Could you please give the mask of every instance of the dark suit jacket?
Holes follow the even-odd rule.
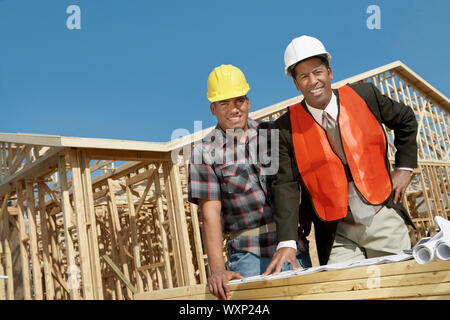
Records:
[[[311,228],[311,222],[314,222],[316,242],[320,264],[326,264],[328,260],[335,234],[337,222],[322,222],[314,212],[311,199],[305,190],[297,165],[294,152],[289,110],[275,121],[274,127],[279,130],[279,171],[272,184],[272,188],[274,204],[274,214],[277,227],[278,241],[292,240],[297,239],[298,235],[308,235]],[[366,83],[350,85],[365,101],[376,118],[378,122],[393,130],[395,137],[394,144],[397,149],[395,156],[395,167],[417,168],[417,145],[416,141],[417,129],[417,122],[413,111],[410,107],[392,100],[381,94],[375,86]],[[385,206],[395,209],[400,214],[407,224],[414,226],[406,210],[401,203],[393,204],[393,193]],[[386,167],[390,173],[390,165],[386,156]],[[333,91],[339,101],[338,90]]]

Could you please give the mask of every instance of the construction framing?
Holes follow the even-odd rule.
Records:
[[[167,143],[81,138],[26,134],[0,134],[0,275],[6,275],[8,279],[0,279],[0,299],[132,299],[138,294],[207,283],[208,266],[202,243],[202,219],[197,207],[187,202],[187,163],[183,157],[196,141],[201,139],[211,128]],[[450,102],[447,98],[401,62],[398,61],[333,84],[334,89],[346,83],[370,82],[377,86],[383,94],[411,106],[418,120],[419,167],[415,170],[412,182],[404,198],[407,208],[417,227],[410,230],[413,245],[420,237],[435,233],[434,216],[439,215],[449,220],[449,118]],[[287,106],[300,101],[301,97],[296,97],[251,113],[251,117],[264,120],[274,120],[286,111]],[[389,160],[394,160],[393,133],[387,130],[390,147]],[[315,247],[311,237],[311,250],[314,256]],[[173,154],[179,162],[173,162]]]

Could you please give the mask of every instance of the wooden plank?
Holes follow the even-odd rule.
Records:
[[[184,275],[185,285],[191,285],[196,284],[196,280],[194,276],[194,269],[192,259],[192,253],[188,234],[186,217],[183,200],[183,196],[178,165],[172,164],[167,164],[170,168],[170,181],[171,179],[170,187],[173,197],[175,213],[176,225],[180,243],[180,248],[182,267]]]
[[[103,255],[103,257],[108,264],[117,275],[121,281],[122,280],[125,283],[128,289],[134,294],[138,292],[136,288],[133,286],[129,280],[126,275],[124,275],[121,271],[113,262],[107,255]]]
[[[31,181],[26,183],[27,204],[27,208],[28,228],[30,251],[32,271],[33,284],[33,288],[34,296],[35,300],[42,300],[43,298],[42,278],[41,267],[39,256],[36,215],[35,204],[34,185]]]
[[[10,196],[8,193],[3,199],[1,208],[2,220],[0,223],[4,224],[3,225],[2,240],[3,240],[5,261],[6,275],[8,278],[6,281],[7,288],[6,295],[7,300],[14,300],[14,285],[13,266],[11,252],[10,232],[9,231],[8,212],[7,207]]]
[[[170,161],[171,159],[170,152],[145,151],[127,150],[96,149],[86,149],[86,155],[91,159],[111,160],[120,161]]]
[[[56,149],[48,152],[36,161],[28,165],[21,170],[7,177],[0,186],[0,195],[6,194],[10,189],[10,184],[14,181],[26,180],[30,180],[39,178],[44,177],[54,171],[57,167],[58,159],[58,155],[64,150]]]
[[[47,213],[45,205],[45,192],[43,186],[46,183],[40,182],[38,184],[38,198],[40,217],[40,226],[42,242],[42,249],[43,253],[42,256],[44,269],[45,291],[45,296],[47,300],[53,300],[55,297],[55,293],[54,284],[52,276],[52,266],[53,262],[50,253],[50,247],[49,232],[47,224]]]
[[[69,197],[69,189],[67,180],[67,176],[66,161],[65,156],[60,156],[58,163],[61,187],[61,202],[63,209],[64,233],[64,237],[66,248],[67,266],[76,266],[75,259],[75,253],[74,246],[70,230],[71,222],[72,210]],[[69,291],[71,300],[80,300],[80,294],[78,288],[75,286],[70,286]]]
[[[154,169],[146,169],[145,171],[130,178],[127,178],[125,181],[126,186],[129,186],[140,182],[147,179],[151,178],[151,177],[153,174]]]
[[[94,299],[92,274],[91,273],[91,258],[89,252],[89,247],[87,233],[87,229],[85,207],[85,200],[83,194],[82,176],[79,156],[76,149],[71,149],[69,155],[71,170],[73,193],[74,209],[78,239],[80,260],[80,265],[82,281],[83,295],[84,299],[90,300]]]
[[[170,236],[172,241],[172,251],[175,263],[175,270],[177,286],[185,286],[184,274],[182,270],[182,260],[180,250],[181,242],[180,244],[179,236],[176,225],[177,224],[173,197],[170,185],[171,185],[170,176],[170,170],[167,162],[162,164],[164,180],[164,186],[167,205],[167,212],[169,223],[170,232]]]
[[[115,226],[113,215],[113,211],[118,209],[114,209],[115,203],[110,195],[110,187],[108,187],[108,195],[107,199],[108,209],[107,219],[110,230],[109,231],[110,235],[111,247],[111,254],[112,260],[116,265],[121,263],[118,256],[118,250],[117,252],[119,246],[118,241],[119,241],[118,236],[117,228]],[[111,292],[113,299],[123,300],[123,296],[122,289],[120,283],[120,279],[114,276],[113,282],[116,290]]]
[[[29,274],[29,256],[28,249],[25,242],[29,240],[26,232],[26,228],[24,219],[24,215],[26,211],[24,208],[24,202],[22,194],[22,187],[20,183],[16,183],[16,188],[17,199],[18,211],[19,238],[20,257],[21,263],[22,282],[24,293],[24,300],[32,300],[30,281]]]
[[[384,288],[365,290],[358,291],[340,292],[323,294],[301,295],[291,297],[295,300],[299,299],[304,300],[347,300],[362,299],[369,300],[386,298],[391,299],[410,297],[419,297],[423,295],[450,295],[450,283],[435,284],[429,284],[412,286],[388,288]]]
[[[128,204],[130,222],[131,234],[131,241],[134,264],[136,270],[135,271],[137,283],[137,290],[142,293],[143,289],[143,285],[142,278],[139,272],[141,267],[140,250],[140,246],[138,236],[138,231],[136,219],[136,213],[134,209],[134,204],[132,194],[130,189],[130,185],[126,184],[126,189]]]
[[[154,170],[154,175],[153,180],[155,184],[156,198],[156,202],[157,206],[156,207],[158,215],[158,219],[160,226],[160,231],[163,256],[164,267],[166,280],[169,288],[173,288],[173,283],[171,267],[170,263],[168,242],[167,233],[165,227],[166,225],[164,215],[164,210],[162,200],[162,193],[161,189],[160,180],[159,170],[162,165],[158,164],[155,171]]]
[[[89,160],[86,156],[85,151],[81,150],[79,155],[80,159],[81,170],[82,178],[83,194],[85,201],[85,208],[87,228],[87,233],[90,261],[91,272],[93,284],[93,289],[94,299],[102,300],[104,299],[102,277],[101,273],[100,254],[98,243],[98,238],[97,225],[94,204],[94,199],[92,191],[91,170],[89,166]]]
[[[113,182],[110,177],[107,182],[108,182],[109,194],[109,200],[111,211],[111,219],[116,237],[116,241],[119,243],[117,248],[119,253],[120,266],[122,267],[123,273],[127,280],[129,281],[129,271],[126,257],[124,251],[126,245],[123,241],[121,234],[122,229],[121,226],[118,212],[116,203],[117,203],[114,190]],[[131,300],[132,293],[128,287],[127,293]]]
[[[200,283],[207,283],[207,278],[204,259],[203,246],[201,236],[201,230],[199,221],[198,216],[198,206],[194,204],[189,203],[193,233],[195,248],[195,254],[197,261],[198,267],[199,269]],[[187,161],[184,165],[185,173],[186,183],[188,183],[188,171],[189,169]]]
[[[277,292],[281,291],[295,295],[295,290],[305,289],[318,290],[333,290],[334,286],[339,282],[351,287],[361,288],[362,285],[367,287],[367,281],[374,273],[367,267],[358,267],[340,270],[328,271],[273,280],[267,280],[230,285],[232,299],[245,299],[248,297],[256,298],[250,295],[255,292]],[[409,283],[422,283],[429,281],[430,277],[436,282],[445,281],[449,281],[450,262],[437,260],[424,265],[419,264],[413,260],[403,262],[384,264],[376,266],[380,278],[390,279],[391,283],[399,282],[405,285]],[[188,286],[149,293],[143,293],[135,295],[135,299],[217,299],[210,294],[207,285]]]

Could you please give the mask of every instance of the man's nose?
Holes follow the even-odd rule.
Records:
[[[311,86],[315,86],[317,84],[318,80],[318,78],[312,73],[311,73],[308,78],[309,78],[310,87]]]
[[[232,101],[230,104],[230,112],[234,112],[239,111],[240,105],[238,101]]]

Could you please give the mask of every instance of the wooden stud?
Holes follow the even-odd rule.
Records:
[[[13,266],[11,252],[11,247],[9,227],[9,214],[7,208],[8,202],[11,194],[7,194],[3,199],[1,208],[2,220],[0,223],[4,224],[3,225],[2,239],[3,241],[3,250],[5,258],[5,262],[6,276],[9,278],[5,281],[7,287],[6,298],[9,300],[14,300],[14,283]]]
[[[67,178],[66,161],[65,156],[60,156],[59,161],[59,173],[61,185],[61,203],[63,208],[64,228],[64,236],[66,247],[66,252],[67,262],[68,266],[76,266],[74,245],[69,227],[73,224],[71,223],[72,217],[72,211],[69,196],[69,191],[68,187]],[[79,291],[76,286],[70,286],[70,296],[71,300],[76,300],[80,299]]]
[[[90,300],[94,299],[92,275],[91,274],[91,265],[87,233],[87,229],[85,207],[85,203],[83,195],[82,175],[81,170],[80,160],[76,149],[71,149],[69,153],[70,164],[71,166],[72,183],[73,191],[74,211],[76,218],[76,226],[78,239],[80,260],[80,265],[83,288],[83,298]]]
[[[170,263],[168,242],[167,235],[165,228],[165,224],[164,211],[162,201],[162,193],[161,189],[160,180],[159,170],[161,167],[161,165],[157,165],[156,169],[154,172],[154,177],[153,179],[155,184],[155,188],[157,200],[156,201],[157,205],[158,219],[160,226],[160,230],[162,247],[164,264],[165,274],[168,285],[168,288],[173,288],[173,284],[171,267]]]
[[[129,273],[128,266],[124,252],[123,248],[124,248],[125,244],[122,239],[121,234],[122,229],[121,226],[118,212],[116,204],[117,202],[115,196],[114,188],[113,186],[113,182],[111,178],[106,181],[108,182],[109,194],[108,192],[110,202],[111,216],[112,226],[114,230],[115,236],[117,242],[117,249],[118,249],[120,265],[127,280],[129,280]],[[127,290],[128,298],[132,299],[132,293],[128,287]]]
[[[175,210],[175,218],[177,222],[176,226],[180,239],[180,244],[182,264],[184,275],[185,285],[192,285],[196,283],[194,275],[194,270],[192,260],[192,256],[188,233],[187,228],[186,217],[184,209],[183,196],[181,188],[181,184],[178,165],[172,164],[166,164],[170,169],[170,187],[173,198]]]
[[[87,230],[87,235],[89,251],[91,272],[93,284],[93,299],[103,300],[103,288],[101,272],[100,257],[98,242],[98,238],[97,227],[94,204],[92,189],[91,172],[89,165],[89,161],[84,150],[81,150],[79,154],[82,178],[83,196],[85,200],[85,207]]]
[[[21,259],[22,284],[24,292],[24,300],[32,300],[30,281],[29,258],[28,248],[27,247],[26,242],[28,242],[29,238],[26,232],[26,228],[24,218],[26,211],[24,208],[24,202],[22,192],[22,184],[17,182],[16,187],[18,211],[19,238],[20,255]]]
[[[139,268],[141,267],[140,252],[140,246],[138,236],[136,218],[136,213],[134,209],[134,204],[133,199],[130,188],[130,185],[127,184],[126,188],[128,204],[129,214],[130,218],[131,236],[131,242],[133,250],[133,255],[134,263],[136,271],[137,289],[139,292],[143,292],[143,285],[142,278],[139,272]]]
[[[43,254],[42,254],[44,270],[45,288],[45,294],[47,300],[53,300],[55,297],[55,292],[53,279],[52,274],[52,266],[53,262],[50,253],[50,247],[49,232],[47,224],[47,213],[45,205],[45,194],[43,186],[45,183],[39,181],[38,188],[38,195],[40,218],[40,226],[42,242],[42,248]]]
[[[33,286],[34,298],[37,300],[42,300],[43,298],[42,278],[41,267],[39,256],[37,228],[36,216],[35,207],[34,184],[31,182],[26,182],[27,206],[28,230],[29,238],[30,252],[32,271]]]

